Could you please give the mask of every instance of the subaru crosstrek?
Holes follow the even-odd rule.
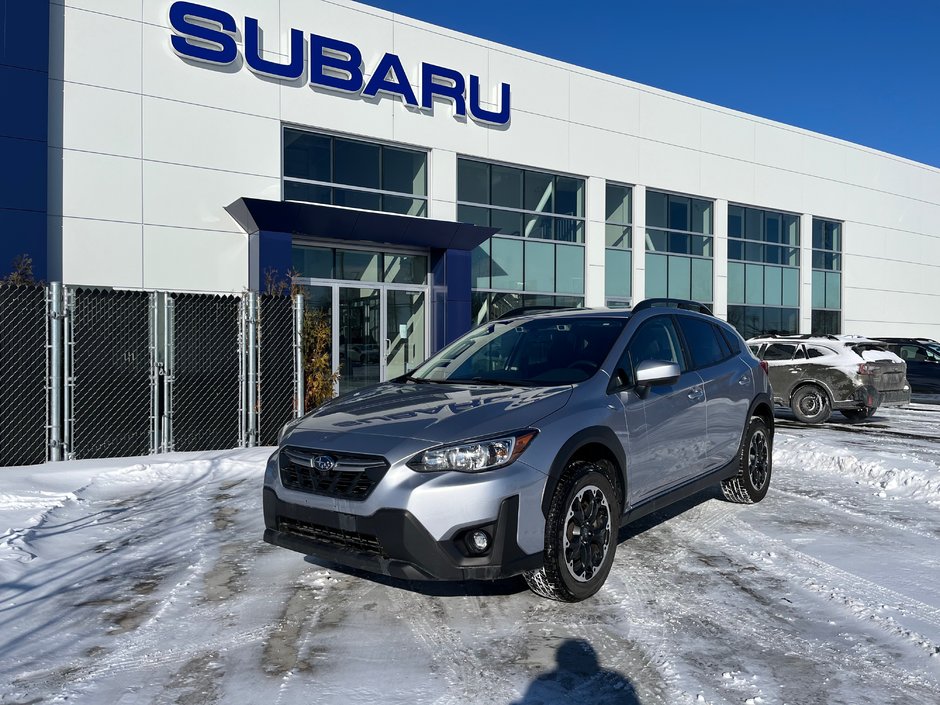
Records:
[[[284,427],[278,448],[267,464],[263,494],[265,541],[347,566],[405,579],[490,580],[521,574],[536,593],[554,599],[577,602],[599,590],[612,567],[620,526],[717,483],[728,500],[744,503],[760,501],[767,492],[772,470],[773,401],[766,371],[734,329],[691,301],[649,300],[630,310],[570,310],[519,316],[482,325],[454,342],[406,376],[334,399]]]

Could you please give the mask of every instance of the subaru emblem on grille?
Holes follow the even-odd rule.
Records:
[[[324,455],[314,457],[311,461],[312,467],[322,472],[328,472],[332,470],[336,467],[336,462],[332,457]]]

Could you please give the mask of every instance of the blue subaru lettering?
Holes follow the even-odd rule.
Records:
[[[279,79],[290,80],[298,79],[303,75],[305,59],[304,54],[304,36],[302,31],[295,29],[290,29],[290,43],[289,64],[283,64],[262,58],[263,49],[261,40],[262,34],[258,20],[250,17],[245,17],[245,59],[250,69],[256,73]]]
[[[238,48],[233,35],[238,31],[235,19],[226,12],[195,3],[179,1],[173,4],[169,12],[169,21],[176,34],[171,37],[172,47],[180,56],[198,61],[222,65],[232,64],[238,57]],[[193,22],[194,19],[209,24],[218,25],[218,29]],[[191,38],[217,46],[205,46],[204,44],[192,43]]]
[[[406,104],[413,107],[418,107],[417,99],[398,56],[391,53],[386,53],[376,68],[370,80],[363,91],[363,95],[372,97],[381,92],[402,96]],[[390,72],[395,80],[387,80]]]
[[[465,89],[465,81],[463,75],[455,70],[427,63],[422,63],[422,78],[421,83],[422,95],[421,108],[428,110],[433,110],[433,101],[435,94],[453,102],[455,116],[466,116]],[[448,84],[436,82],[435,78],[443,79],[452,83]]]
[[[358,47],[351,43],[315,34],[310,34],[310,83],[328,88],[349,92],[358,93],[363,86],[362,56]],[[326,69],[348,74],[348,78],[338,76],[333,73],[326,73]]]
[[[496,125],[507,125],[510,120],[510,85],[505,83],[501,83],[501,94],[498,111],[491,111],[481,107],[480,92],[480,80],[478,76],[470,75],[470,97],[469,106],[471,115],[475,120]]]

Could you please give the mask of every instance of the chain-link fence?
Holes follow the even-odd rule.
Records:
[[[276,443],[279,428],[297,413],[303,380],[297,375],[301,319],[293,314],[298,305],[287,296],[230,296],[74,288],[53,284],[42,286],[0,286],[0,466],[35,464],[48,460],[129,456],[156,452],[211,450]]]
[[[70,403],[65,406],[71,425],[69,452],[71,458],[104,458],[146,454],[152,450],[152,377],[153,367],[150,317],[152,296],[146,292],[101,290],[81,288],[68,290],[66,346],[67,368],[71,370]]]
[[[167,370],[172,379],[171,407],[173,451],[211,450],[237,447],[240,443],[241,387],[243,383],[240,365],[240,297],[191,294],[179,294],[172,296],[171,357],[167,362]]]
[[[41,463],[46,459],[47,444],[47,302],[45,289],[40,286],[14,286],[0,285],[0,467]]]

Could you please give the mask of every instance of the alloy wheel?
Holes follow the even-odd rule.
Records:
[[[602,565],[610,547],[611,531],[611,522],[610,507],[603,491],[594,485],[588,485],[581,489],[571,502],[566,517],[564,527],[563,547],[566,564],[571,576],[579,582],[586,582],[593,578],[598,568]]]

